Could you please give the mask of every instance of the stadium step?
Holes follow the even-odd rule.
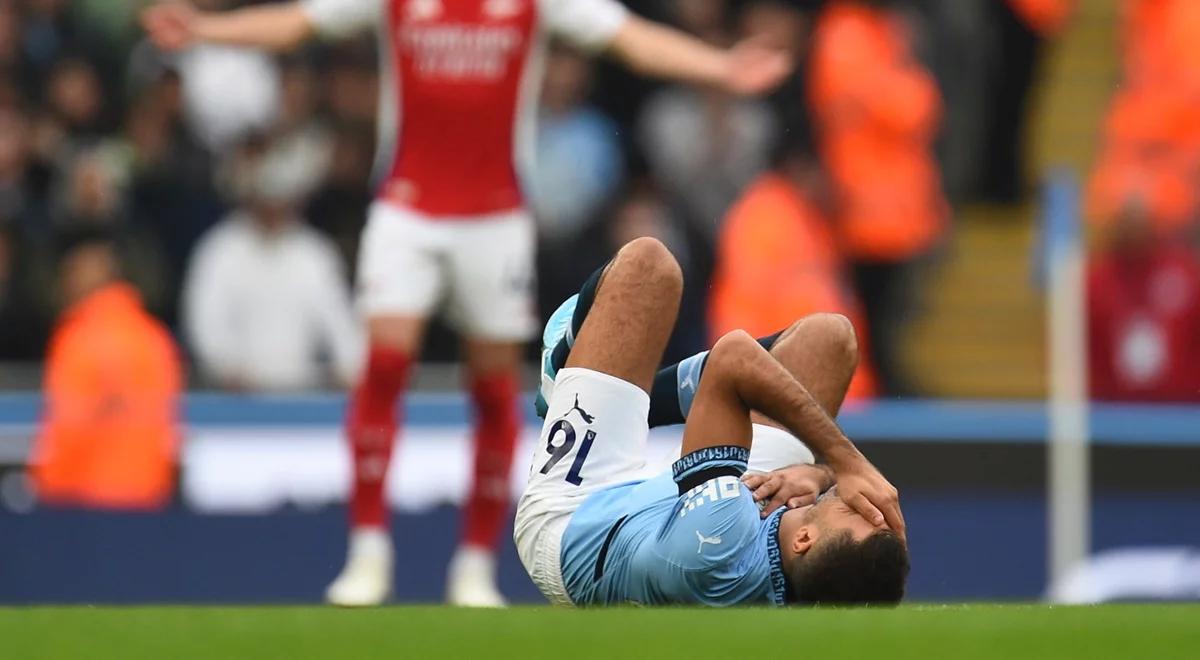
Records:
[[[907,355],[909,373],[921,391],[932,395],[977,398],[1039,396],[1042,391],[1042,303],[1032,278],[1030,254],[1034,238],[1028,208],[999,214],[992,208],[969,208],[959,213],[955,235],[941,259],[929,268],[925,298],[920,303],[925,313],[911,325]]]

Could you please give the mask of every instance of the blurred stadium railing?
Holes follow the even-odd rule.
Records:
[[[116,514],[39,509],[24,488],[24,468],[40,405],[36,394],[8,394],[0,399],[0,602],[315,602],[342,560],[342,501],[349,471],[339,434],[344,402],[340,395],[260,396],[193,394],[186,401],[187,428],[178,498],[164,515]],[[914,561],[910,595],[923,600],[1039,598],[1047,585],[1046,408],[1045,404],[966,401],[883,401],[844,410],[840,422],[902,490]],[[1200,545],[1200,522],[1193,506],[1200,494],[1195,468],[1200,452],[1200,408],[1160,405],[1097,405],[1092,410],[1094,550],[1135,545]],[[407,425],[390,485],[398,550],[397,593],[400,600],[441,600],[442,570],[454,547],[458,504],[466,495],[469,446],[468,406],[459,395],[421,393],[409,398]],[[540,600],[509,547],[502,560],[501,586],[516,601]],[[678,441],[674,431],[655,433],[651,451],[665,462]],[[527,449],[518,452],[515,481],[524,476]],[[529,448],[537,423],[529,416],[524,441]]]

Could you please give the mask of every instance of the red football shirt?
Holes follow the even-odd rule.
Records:
[[[1200,261],[1185,247],[1165,246],[1137,259],[1103,255],[1090,265],[1088,277],[1089,366],[1092,394],[1095,399],[1126,401],[1200,401]]]
[[[338,37],[374,25],[379,30],[381,63],[380,138],[376,166],[379,198],[436,217],[466,217],[507,211],[525,206],[521,182],[533,156],[534,123],[547,37],[557,35],[583,48],[598,49],[608,44],[627,17],[626,9],[614,0],[307,0],[304,6],[319,32]]]

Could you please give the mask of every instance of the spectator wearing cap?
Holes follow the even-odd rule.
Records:
[[[209,383],[225,389],[264,391],[297,390],[352,383],[363,351],[362,331],[352,311],[348,288],[338,252],[333,242],[304,223],[295,210],[302,203],[307,179],[303,166],[281,155],[270,143],[253,141],[243,145],[227,172],[232,194],[242,204],[201,238],[192,258],[183,289],[183,323],[196,361]]]
[[[101,228],[85,227],[67,232],[60,249],[59,276],[66,307],[53,334],[46,366],[43,421],[36,441],[31,470],[36,492],[42,502],[58,505],[111,509],[157,509],[169,503],[173,492],[178,441],[178,407],[183,378],[175,345],[165,327],[146,312],[135,289],[121,278],[113,238]]]

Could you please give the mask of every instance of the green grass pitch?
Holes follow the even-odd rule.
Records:
[[[1047,659],[1200,659],[1200,605],[1131,605],[1092,607],[968,605],[962,606],[908,606],[896,609],[814,610],[722,610],[621,608],[604,610],[574,610],[528,607],[489,611],[433,607],[394,607],[364,610],[343,610],[314,607],[43,607],[0,609],[0,659],[134,659],[319,658],[556,659],[609,658],[766,659],[785,658],[941,659],[946,658]]]

